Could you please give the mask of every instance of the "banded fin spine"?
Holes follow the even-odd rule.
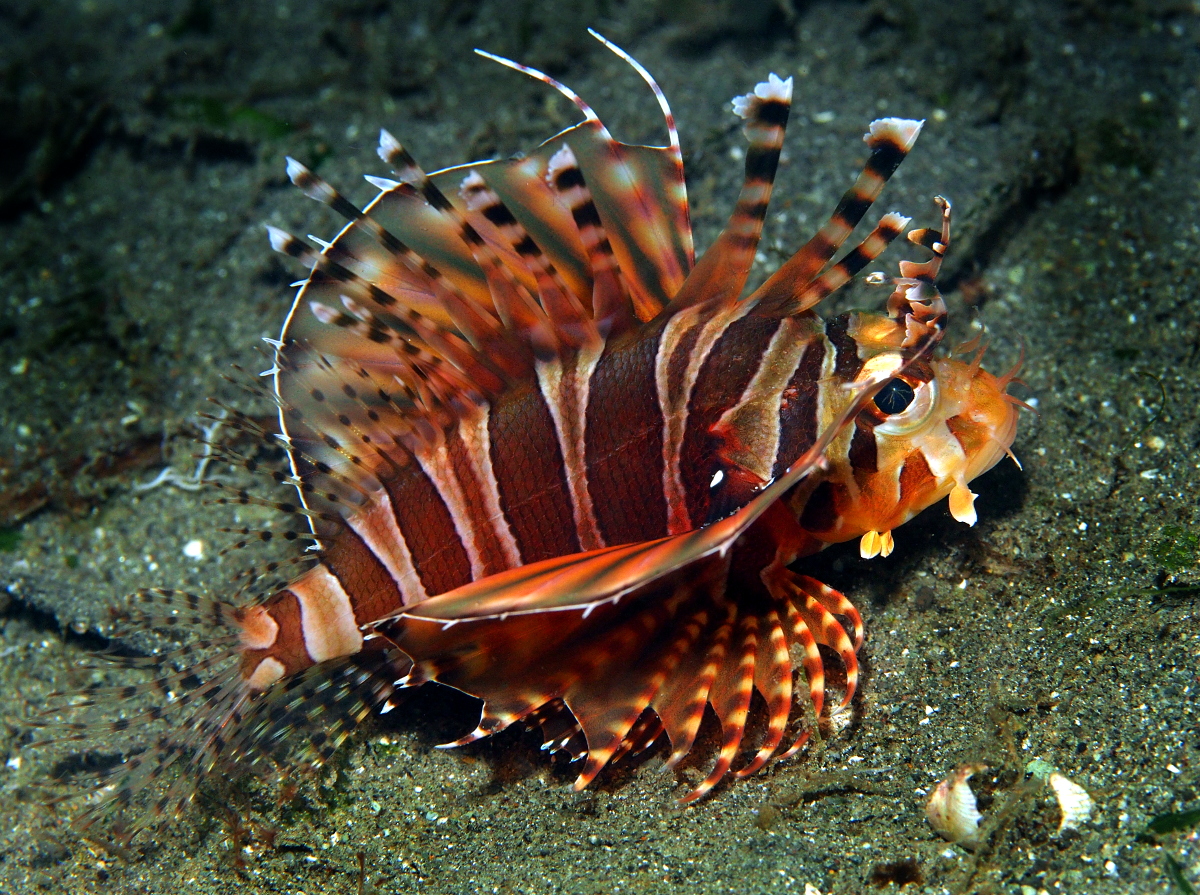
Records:
[[[691,272],[671,304],[672,311],[699,303],[719,306],[739,299],[754,259],[768,208],[790,110],[793,81],[771,74],[767,81],[759,83],[752,93],[733,99],[733,111],[745,121],[743,130],[749,145],[746,152],[744,182],[734,210],[724,230]]]
[[[872,151],[855,184],[844,195],[825,225],[748,299],[756,304],[756,314],[782,316],[798,313],[825,297],[819,293],[804,295],[814,278],[836,253],[878,197],[886,182],[896,170],[914,144],[924,122],[908,119],[889,118],[872,121],[864,140]]]

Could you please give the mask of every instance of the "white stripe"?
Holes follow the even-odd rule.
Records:
[[[357,625],[349,597],[336,577],[323,565],[318,565],[287,588],[298,598],[301,614],[301,626],[306,652],[315,663],[356,653],[362,649],[362,636]]]
[[[386,489],[381,489],[372,495],[368,505],[352,514],[344,521],[363,541],[375,557],[384,565],[399,590],[403,605],[408,605],[428,599],[428,595],[416,570],[413,558],[402,533],[397,524],[393,505]]]
[[[247,608],[238,620],[239,632],[239,641],[242,648],[246,650],[263,650],[268,649],[274,645],[279,631],[279,625],[264,606],[260,605]]]
[[[453,471],[444,439],[433,450],[423,449],[414,452],[419,464],[438,492],[450,515],[460,542],[467,555],[473,581],[484,576],[485,569],[476,539],[470,513],[460,484]]]
[[[582,550],[587,551],[607,546],[601,533],[589,487],[586,464],[586,416],[590,390],[590,381],[605,346],[601,343],[594,347],[584,346],[576,358],[573,369],[565,376],[561,361],[555,360],[536,364],[539,386],[552,418],[560,447],[577,536]]]
[[[912,444],[920,450],[940,488],[962,476],[967,464],[967,459],[962,445],[949,428],[945,420],[941,420],[916,438],[912,439]]]
[[[686,493],[682,482],[680,466],[682,447],[687,428],[687,406],[701,367],[719,338],[731,324],[751,310],[751,302],[735,302],[713,314],[711,308],[702,304],[689,307],[678,313],[668,321],[661,336],[655,361],[656,388],[663,420],[663,483],[668,515],[667,523],[668,533],[673,535],[692,530],[693,526],[686,504]],[[679,393],[670,394],[670,360],[677,346],[696,325],[702,328],[688,359]],[[712,314],[706,321],[697,320],[703,314]]]
[[[465,446],[475,480],[478,484],[483,498],[486,517],[501,546],[508,567],[513,568],[524,565],[519,546],[501,506],[498,480],[495,475],[490,452],[490,435],[488,431],[489,408],[485,406],[476,413],[462,419],[458,427],[458,434]]]
[[[818,422],[816,430],[819,437],[835,420],[844,405],[842,401],[830,401],[829,397],[830,389],[843,389],[839,394],[844,396],[843,382],[834,378],[837,350],[831,340],[822,331],[820,338],[824,346],[823,362],[818,381],[816,417]],[[854,429],[854,425],[848,425],[831,444],[825,455],[832,456],[838,449],[839,439],[845,442],[841,446],[843,461],[848,454],[849,444]]]
[[[805,354],[820,333],[819,325],[810,317],[789,317],[782,321],[763,354],[754,375],[735,405],[724,413],[714,428],[718,431],[734,430],[737,440],[728,442],[729,447],[737,444],[744,448],[736,457],[726,456],[765,482],[770,480],[778,454],[781,432],[781,405],[783,393]]]
[[[246,686],[253,691],[258,692],[264,691],[282,678],[285,672],[284,666],[275,658],[268,656],[261,660],[251,675],[245,679]]]

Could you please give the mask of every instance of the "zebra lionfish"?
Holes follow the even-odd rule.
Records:
[[[280,431],[290,467],[276,478],[298,489],[299,501],[282,508],[307,515],[315,544],[307,571],[246,605],[159,589],[136,594],[126,617],[148,627],[196,628],[217,654],[182,651],[159,663],[153,684],[84,693],[84,705],[158,689],[166,703],[116,721],[78,723],[80,736],[123,732],[139,718],[172,720],[156,745],[117,768],[107,803],[123,805],[145,788],[157,791],[137,823],[178,811],[192,798],[197,777],[232,768],[271,771],[299,748],[303,766],[319,766],[372,709],[389,710],[398,691],[435,680],[481,700],[479,725],[454,744],[468,743],[521,722],[579,763],[578,789],[616,758],[666,742],[672,767],[693,749],[704,713],[712,712],[722,731],[715,765],[682,801],[700,799],[732,770],[740,777],[801,749],[810,733],[809,706],[794,693],[800,665],[814,716],[824,708],[826,663],[840,656],[843,705],[855,694],[861,615],[843,594],[790,567],[827,545],[860,537],[864,557],[892,552],[891,530],[947,494],[954,518],[974,524],[972,481],[1009,451],[1018,415],[1005,377],[936,353],[948,314],[934,282],[949,244],[950,204],[939,196],[940,226],[907,234],[931,259],[899,262],[899,276],[868,278],[892,286],[885,316],[855,311],[823,321],[812,309],[878,256],[909,222],[886,213],[862,242],[832,261],[915,142],[923,122],[889,117],[870,123],[866,166],[823,227],[763,284],[746,295],[789,115],[792,81],[773,75],[733,103],[748,142],[743,187],[726,228],[695,260],[678,133],[662,91],[640,64],[596,34],[642,76],[660,103],[669,136],[667,146],[631,146],[615,140],[584,99],[547,75],[506,59],[481,54],[548,84],[573,102],[584,118],[527,155],[426,173],[386,130],[378,149],[393,178],[367,177],[380,193],[362,211],[300,162],[287,161],[293,183],[349,220],[333,240],[317,247],[270,227],[271,245],[309,270],[277,339],[270,378]],[[763,732],[752,745],[742,741],[756,690],[766,706]],[[102,805],[87,810],[85,825],[107,811]]]

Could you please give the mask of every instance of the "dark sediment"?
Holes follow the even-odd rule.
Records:
[[[87,3],[8,3],[0,12],[0,109],[6,129],[0,185],[0,568],[5,779],[0,794],[0,891],[109,892],[357,891],[360,851],[376,891],[690,891],[1124,892],[1171,892],[1169,860],[1195,885],[1200,869],[1194,829],[1138,839],[1152,817],[1200,805],[1197,735],[1197,515],[1200,235],[1197,132],[1200,23],[1190,5],[1085,2],[640,4],[454,3]],[[385,172],[373,153],[378,126],[387,126],[431,169],[530,147],[575,120],[567,103],[469,53],[475,45],[548,69],[589,100],[621,140],[660,142],[658,110],[638,78],[585,34],[590,23],[624,46],[661,80],[681,127],[698,243],[710,242],[737,195],[741,139],[727,102],[772,71],[796,77],[793,117],[763,252],[769,272],[822,221],[862,161],[865,124],[884,115],[928,118],[924,134],[880,202],[931,223],[934,193],[954,199],[957,233],[947,273],[953,342],[988,327],[990,369],[1005,370],[1025,347],[1024,380],[1038,404],[1014,444],[1024,472],[1005,463],[978,482],[980,524],[967,530],[938,505],[898,531],[894,556],[863,563],[852,548],[829,552],[810,571],[849,593],[866,617],[865,680],[852,722],[814,755],[773,767],[686,811],[673,805],[702,764],[677,777],[645,765],[608,771],[592,791],[570,793],[571,773],[537,754],[534,737],[510,734],[457,753],[431,749],[470,725],[470,705],[425,694],[351,738],[326,781],[279,810],[269,794],[251,793],[238,810],[278,829],[271,848],[258,830],[239,866],[220,812],[202,801],[181,827],[142,839],[135,861],[92,848],[37,802],[57,762],[93,767],[107,758],[62,747],[31,749],[25,719],[51,690],[87,683],[71,664],[101,640],[106,606],[142,585],[219,589],[245,558],[215,556],[231,514],[182,489],[135,490],[168,462],[184,473],[210,395],[263,411],[222,378],[233,364],[261,370],[260,337],[277,335],[294,276],[267,248],[262,222],[327,236],[337,222],[286,184],[282,156],[292,153],[362,202],[374,193],[358,175]],[[930,830],[922,810],[930,788],[964,761],[980,761],[986,840],[975,855],[947,845]],[[1034,758],[1055,766],[1090,792],[1098,807],[1088,824],[1058,837],[1054,798],[1024,780]],[[885,296],[861,287],[836,305],[879,306]],[[208,545],[199,561],[182,551],[195,538]]]

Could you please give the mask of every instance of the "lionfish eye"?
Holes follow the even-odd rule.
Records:
[[[893,415],[901,413],[909,407],[914,399],[915,393],[913,387],[903,379],[893,378],[876,394],[874,401],[879,410],[888,415]]]

